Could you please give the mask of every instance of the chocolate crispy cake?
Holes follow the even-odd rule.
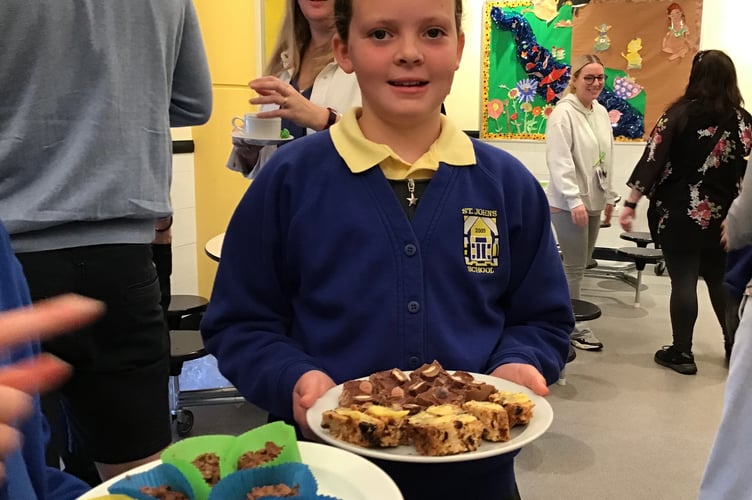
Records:
[[[413,443],[419,453],[430,456],[440,456],[476,450],[483,440],[496,442],[509,441],[511,427],[527,424],[532,416],[533,402],[523,393],[498,392],[493,385],[476,381],[471,373],[460,371],[448,372],[435,360],[408,374],[397,368],[374,373],[365,380],[352,380],[345,383],[336,409],[325,411],[322,416],[322,427],[327,428],[333,437],[363,447],[384,448]]]

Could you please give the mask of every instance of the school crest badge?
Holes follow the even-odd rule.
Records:
[[[469,272],[489,274],[494,273],[499,264],[499,233],[496,221],[497,211],[471,208],[464,208],[463,213],[463,251],[465,263]]]

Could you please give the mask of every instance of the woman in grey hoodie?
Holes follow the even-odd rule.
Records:
[[[604,66],[597,55],[583,55],[572,65],[572,76],[567,95],[561,99],[549,118],[546,131],[546,160],[550,175],[547,194],[551,210],[551,217],[562,254],[571,298],[578,299],[586,265],[590,258],[599,232],[602,211],[605,221],[609,221],[613,210],[615,194],[612,190],[613,150],[613,134],[607,111],[597,100],[605,84]],[[600,350],[604,347],[585,323],[578,323],[571,335],[572,346],[586,350]]]

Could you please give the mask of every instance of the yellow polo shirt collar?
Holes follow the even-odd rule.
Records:
[[[455,166],[470,166],[476,164],[475,152],[470,138],[442,114],[441,119],[441,133],[426,153],[412,164],[403,160],[387,145],[373,142],[364,136],[358,124],[358,118],[361,114],[361,108],[353,108],[344,114],[341,120],[330,128],[331,137],[336,149],[353,173],[361,173],[377,165],[382,169],[386,178],[390,179],[423,178],[430,178],[438,169],[440,162]]]

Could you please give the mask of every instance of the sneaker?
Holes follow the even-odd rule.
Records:
[[[584,328],[575,332],[570,335],[570,342],[575,347],[584,350],[602,350],[603,346],[602,342],[594,336],[590,328]]]
[[[571,343],[570,341],[568,356],[567,357],[566,363],[569,363],[576,359],[576,352]]]
[[[679,373],[688,375],[697,374],[697,368],[692,354],[680,351],[673,346],[663,346],[663,348],[655,353],[654,359],[656,363],[669,368]]]

